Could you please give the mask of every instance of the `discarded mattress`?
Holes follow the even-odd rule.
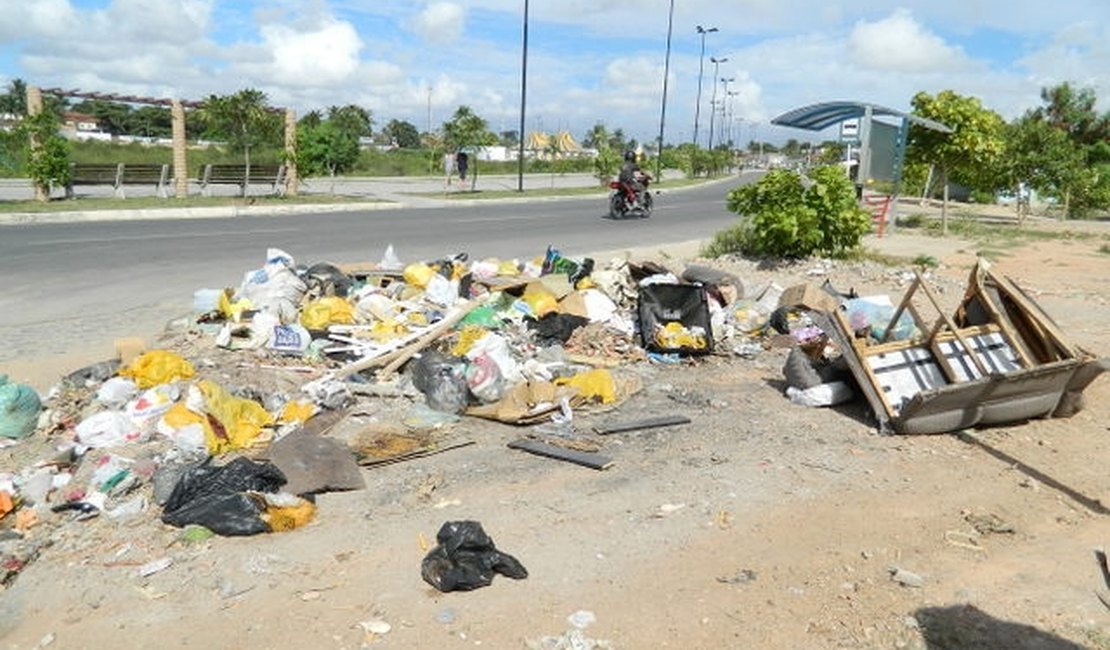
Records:
[[[934,294],[918,275],[883,331],[889,332],[904,312],[911,315],[917,326],[916,334],[904,340],[875,339],[853,329],[843,309],[810,314],[840,350],[877,418],[881,431],[910,434],[942,433],[969,427],[1000,424],[1042,417],[1068,417],[1082,409],[1082,391],[1102,372],[1110,369],[1110,359],[1100,359],[1073,344],[1039,305],[1009,279],[991,272],[986,261],[980,261],[972,271],[964,298],[952,316],[944,315]],[[940,316],[934,323],[927,323],[912,300],[920,289]]]

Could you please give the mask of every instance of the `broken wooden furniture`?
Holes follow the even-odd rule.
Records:
[[[1081,409],[1081,392],[1103,371],[1110,369],[1110,359],[1099,359],[1071,343],[1052,319],[1023,291],[1009,279],[991,272],[986,261],[980,261],[971,272],[965,296],[953,315],[947,315],[919,273],[888,323],[882,340],[873,340],[854,331],[843,309],[813,313],[814,319],[841,351],[856,380],[878,419],[880,431],[912,434],[941,433],[974,426],[999,424],[1041,417],[1068,417]],[[885,341],[904,312],[911,314],[918,332],[907,340]],[[920,291],[940,316],[931,324],[925,320],[913,300]]]

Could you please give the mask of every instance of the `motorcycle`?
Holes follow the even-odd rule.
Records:
[[[651,216],[653,201],[652,195],[647,189],[650,182],[650,177],[645,175],[639,179],[643,187],[642,192],[638,192],[632,187],[619,181],[610,181],[609,186],[613,191],[609,198],[609,216],[613,219],[619,219],[631,216],[646,218]]]

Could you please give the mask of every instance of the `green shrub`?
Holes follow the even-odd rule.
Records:
[[[740,215],[745,226],[739,234],[723,237],[727,241],[734,241],[743,246],[739,252],[755,256],[788,257],[805,257],[815,254],[842,256],[859,245],[861,238],[871,227],[870,215],[857,204],[854,186],[838,166],[815,168],[805,182],[796,172],[780,169],[769,171],[759,182],[732,190],[727,197],[728,208]]]

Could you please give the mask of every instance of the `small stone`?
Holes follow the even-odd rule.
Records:
[[[360,622],[360,625],[367,634],[383,635],[389,633],[393,627],[390,624],[380,619],[372,619],[370,620]]]

